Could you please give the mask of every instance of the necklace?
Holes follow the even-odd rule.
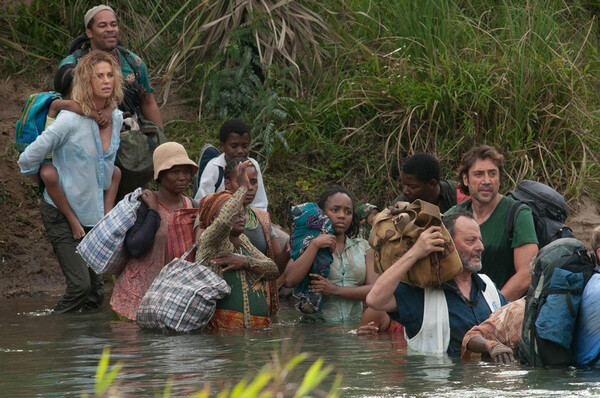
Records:
[[[247,207],[247,211],[249,218],[245,225],[245,228],[250,229],[254,229],[258,226],[258,222],[255,214],[250,207]]]

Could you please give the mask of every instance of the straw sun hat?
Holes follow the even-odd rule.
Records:
[[[174,166],[183,165],[187,165],[193,168],[192,174],[195,174],[198,170],[197,164],[189,158],[185,149],[181,144],[174,142],[168,142],[163,144],[162,144],[156,148],[153,154],[154,178],[156,180],[160,172],[164,170],[168,170]]]

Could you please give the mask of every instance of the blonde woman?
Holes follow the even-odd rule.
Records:
[[[48,153],[53,153],[53,161],[58,173],[59,183],[63,190],[68,203],[86,232],[105,215],[105,206],[111,206],[115,199],[118,179],[113,179],[114,164],[122,123],[122,112],[115,108],[123,99],[121,71],[111,54],[100,51],[94,51],[81,58],[76,68],[73,84],[72,99],[81,106],[84,116],[64,110],[57,115],[56,119],[21,155],[18,162],[22,172],[26,174],[36,174],[42,161]],[[80,239],[75,239],[68,221],[45,191],[41,207],[42,219],[66,280],[66,291],[57,304],[55,312],[60,313],[100,308],[103,298],[102,278],[95,274],[75,251]],[[91,114],[107,107],[115,107],[108,124],[101,129]]]

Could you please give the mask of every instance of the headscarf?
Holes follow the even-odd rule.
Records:
[[[316,203],[309,202],[301,205],[290,207],[290,214],[293,218],[294,226],[290,236],[290,243],[291,249],[290,254],[291,258],[295,260],[299,258],[308,246],[312,240],[321,234],[333,234],[333,230],[332,225],[329,219],[322,211]],[[312,265],[304,278],[295,289],[293,294],[295,301],[294,306],[303,313],[309,313],[321,312],[321,308],[322,294],[309,292],[309,287],[311,279],[309,274],[313,273],[328,277],[333,257],[331,251],[327,248],[322,248],[318,250]]]
[[[368,224],[367,220],[369,215],[374,209],[380,211],[378,207],[369,203],[365,203],[358,206],[356,212],[359,218],[359,220],[362,224],[359,229],[358,236],[368,241],[372,226]],[[361,222],[364,220],[364,223]]]
[[[199,221],[199,227],[203,229],[207,229],[222,206],[228,199],[232,197],[232,192],[227,190],[223,190],[206,196],[200,200],[199,205],[199,211],[198,215]]]

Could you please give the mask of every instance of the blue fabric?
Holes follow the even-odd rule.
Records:
[[[15,136],[18,150],[21,154],[28,145],[36,139],[44,130],[47,114],[53,100],[61,98],[60,94],[51,90],[50,92],[31,94],[28,98],[23,108],[23,114],[21,119],[17,121]]]
[[[576,337],[576,363],[579,365],[586,365],[595,359],[600,350],[600,274],[594,274],[590,279],[585,288],[583,293],[579,317],[579,322]]]
[[[290,213],[295,224],[290,236],[290,242],[291,250],[290,255],[293,260],[298,259],[309,245],[311,241],[321,234],[333,234],[333,228],[329,219],[321,210],[316,203],[309,202],[301,205],[290,207]],[[309,275],[311,273],[319,274],[324,277],[328,277],[333,257],[331,251],[326,248],[318,249],[317,255],[308,273],[296,288],[293,294],[295,299],[295,307],[302,312],[308,313],[321,312],[322,294],[313,293],[309,292],[309,286],[311,279]]]
[[[560,268],[556,268],[553,273],[550,281],[549,288],[550,293],[540,311],[535,323],[538,336],[545,339],[556,343],[568,349],[571,345],[577,314],[581,300],[581,295],[569,295],[563,293],[551,293],[552,290],[575,290],[583,288],[583,274],[579,273],[574,273]],[[570,305],[575,312],[575,317],[571,312]]]
[[[489,318],[491,311],[484,298],[482,289],[485,289],[485,283],[477,274],[473,274],[472,279],[478,283],[472,283],[470,301],[478,300],[476,307],[470,307],[463,302],[460,296],[447,288],[444,291],[449,311],[450,335],[450,341],[447,354],[461,354],[462,340],[467,331]],[[413,287],[401,282],[397,287],[394,293],[398,309],[398,313],[391,314],[393,318],[403,325],[409,338],[415,336],[420,330],[423,322],[424,302],[424,289],[417,287]],[[508,303],[505,297],[499,292],[502,306]],[[453,280],[447,284],[456,284]]]
[[[122,124],[122,112],[116,108],[112,114],[112,122],[111,143],[106,152],[102,153],[102,145],[97,124],[94,119],[64,110],[59,113],[56,119],[34,142],[27,147],[18,160],[22,173],[27,174],[37,174],[41,163],[47,154],[53,153],[53,163],[57,170],[60,184],[72,209],[83,227],[93,227],[104,215],[104,190],[108,189],[111,183],[115,159],[120,140],[120,132]],[[45,190],[43,199],[48,203],[56,207]]]

